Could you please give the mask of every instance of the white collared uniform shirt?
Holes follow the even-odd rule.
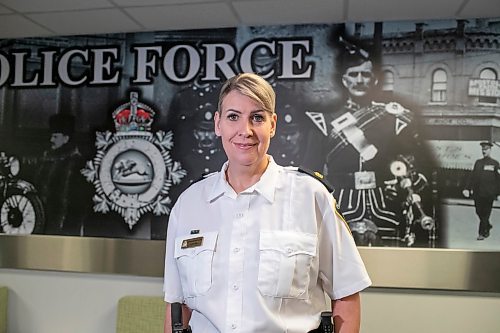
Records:
[[[183,302],[193,310],[190,323],[194,333],[211,332],[274,332],[305,333],[319,326],[321,312],[329,308],[324,292],[335,300],[358,292],[369,286],[371,282],[347,226],[336,210],[335,201],[324,185],[316,179],[295,169],[280,167],[272,160],[258,183],[237,195],[224,178],[227,161],[222,170],[192,185],[179,197],[170,214],[167,234],[164,284],[165,302]]]

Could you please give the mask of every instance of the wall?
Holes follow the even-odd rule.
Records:
[[[115,332],[116,306],[119,298],[125,295],[162,295],[162,278],[156,278],[116,275],[104,275],[40,271],[0,269],[0,284],[10,287],[10,293],[8,333],[111,333]],[[498,333],[500,329],[500,294],[473,293],[373,288],[362,293],[362,313],[363,319],[361,333],[456,333],[467,332]]]
[[[116,309],[119,298],[125,295],[162,295],[162,278],[141,277],[118,275],[101,275],[77,273],[0,269],[0,285],[9,286],[8,333],[114,333],[116,328]]]

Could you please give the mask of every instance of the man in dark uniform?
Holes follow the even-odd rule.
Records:
[[[284,83],[276,80],[276,75],[269,75],[275,66],[278,60],[277,56],[271,53],[268,48],[257,48],[253,55],[254,73],[264,77],[268,83],[272,86],[276,93],[276,113],[280,119],[276,129],[275,139],[269,150],[276,162],[281,165],[290,166],[299,166],[302,162],[306,141],[306,135],[301,129],[304,124],[308,121],[304,113],[304,107],[302,102],[299,97],[300,95],[294,85],[289,83]]]
[[[170,104],[168,114],[168,129],[172,130],[174,143],[172,154],[173,159],[180,162],[182,167],[187,173],[180,183],[171,187],[169,196],[174,203],[180,194],[195,181],[199,180],[202,176],[220,170],[227,157],[222,149],[220,139],[215,135],[213,116],[217,109],[219,85],[215,83],[204,83],[197,80],[191,84],[179,90],[174,96]],[[152,239],[166,239],[166,219],[162,217],[154,217],[155,222],[151,227]]]
[[[187,175],[183,179],[181,184],[174,191],[179,193],[202,175],[218,171],[225,161],[225,155],[222,149],[220,141],[216,135],[214,129],[213,116],[217,109],[218,93],[218,86],[215,84],[203,84],[196,83],[179,91],[173,98],[169,111],[171,114],[169,121],[174,134],[174,145],[173,156],[175,160],[180,161],[183,169],[187,171]]]
[[[275,88],[278,94],[276,97],[276,112],[279,118],[279,124],[277,125],[275,139],[269,150],[278,164],[288,166],[299,166],[302,162],[306,141],[306,135],[301,129],[307,120],[304,113],[303,108],[291,89]]]
[[[500,173],[499,162],[491,157],[491,149],[493,145],[491,142],[480,142],[483,157],[475,162],[473,169],[468,180],[466,188],[463,193],[465,197],[472,197],[474,200],[476,213],[480,220],[477,240],[483,240],[489,236],[492,226],[489,220],[492,210],[493,202],[500,193]]]
[[[82,224],[81,220],[82,208],[80,194],[83,179],[79,171],[83,166],[83,159],[79,150],[72,140],[75,127],[75,118],[70,114],[60,113],[49,117],[50,139],[50,148],[44,152],[42,157],[38,162],[34,182],[42,200],[45,209],[46,219],[45,234],[80,235]]]
[[[423,229],[414,222],[423,222],[425,217],[425,229],[434,229],[434,221],[421,210],[421,195],[428,186],[428,179],[419,171],[425,154],[415,124],[413,112],[395,102],[375,102],[375,88],[377,83],[371,59],[367,50],[342,40],[345,52],[340,60],[342,70],[341,84],[345,89],[346,97],[343,103],[324,111],[307,111],[307,115],[314,126],[308,138],[307,161],[311,164],[310,168],[320,171],[335,188],[335,195],[342,211],[352,230],[359,245],[379,245],[381,239],[387,244],[398,245],[401,240],[409,247],[415,243],[417,229]]]

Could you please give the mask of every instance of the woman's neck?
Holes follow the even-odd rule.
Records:
[[[228,166],[225,171],[226,179],[229,184],[234,190],[237,194],[247,189],[258,182],[263,174],[266,170],[269,163],[269,158],[267,155],[259,165],[246,166],[234,165],[229,162]]]

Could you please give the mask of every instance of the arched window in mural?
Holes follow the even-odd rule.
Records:
[[[498,78],[497,72],[492,68],[485,68],[480,71],[479,77],[480,79],[489,80],[497,80]],[[479,103],[497,104],[497,97],[491,96],[480,96],[479,99]]]
[[[383,72],[383,76],[382,89],[383,91],[392,93],[394,90],[394,75],[392,71],[388,70],[384,70]]]
[[[431,102],[444,103],[447,101],[447,74],[445,70],[441,69],[438,69],[433,72],[432,81]]]

